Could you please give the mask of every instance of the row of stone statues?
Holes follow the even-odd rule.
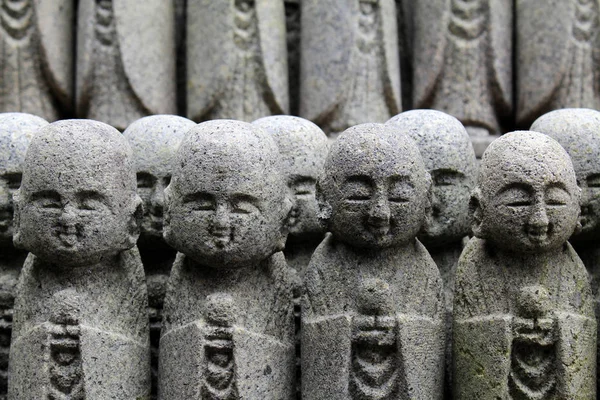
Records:
[[[365,123],[345,130],[331,146],[324,132],[310,121],[290,116],[263,117],[251,123],[220,119],[198,124],[181,117],[165,115],[146,117],[131,124],[123,134],[103,123],[89,120],[65,120],[49,124],[39,117],[16,113],[0,114],[0,308],[0,391],[10,399],[145,399],[158,394],[160,399],[291,399],[301,395],[305,399],[498,399],[596,399],[597,292],[598,180],[600,176],[600,112],[587,109],[566,109],[545,114],[527,131],[510,133],[491,143],[478,168],[468,132],[456,118],[434,110],[416,110],[398,114],[385,124]],[[294,374],[298,356],[301,360],[301,380]],[[567,240],[571,237],[584,263]]]
[[[0,112],[30,112],[51,121],[69,115],[100,120],[122,130],[144,115],[180,112],[197,122],[223,117],[248,121],[267,115],[293,113],[317,123],[327,134],[338,133],[354,125],[367,122],[384,122],[404,108],[434,108],[458,117],[472,136],[478,156],[495,135],[515,125],[525,127],[545,112],[564,107],[600,108],[598,81],[599,2],[595,0],[554,0],[541,3],[530,0],[435,0],[427,1],[395,0],[147,0],[141,8],[136,0],[78,0],[77,13],[75,0],[2,0],[0,38],[4,49],[1,56]]]

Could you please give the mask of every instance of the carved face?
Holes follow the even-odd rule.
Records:
[[[134,213],[141,211],[141,200],[135,195],[135,182],[129,147],[118,131],[106,125],[90,121],[62,121],[42,129],[32,144],[27,154],[22,186],[16,197],[18,224],[16,243],[39,257],[48,261],[69,266],[92,265],[107,259],[126,249],[133,247],[137,236]],[[94,134],[107,132],[118,137],[109,138]],[[125,149],[114,148],[117,144]]]
[[[577,186],[574,172],[569,157],[557,142],[542,134],[527,132],[516,132],[497,140],[484,155],[480,178],[480,206],[474,217],[481,222],[480,231],[476,231],[476,235],[485,237],[496,246],[510,252],[525,252],[536,253],[558,249],[565,243],[576,227],[579,211],[579,201],[580,191]]]
[[[408,134],[417,144],[426,167],[431,175],[433,184],[433,191],[431,215],[419,238],[429,247],[443,246],[449,242],[459,241],[470,232],[470,225],[468,204],[471,192],[474,188],[476,176],[476,157],[467,132],[460,122],[455,118],[442,112],[431,110],[413,110],[399,114],[387,122],[399,134]]]
[[[573,242],[586,242],[595,243],[600,237],[600,112],[588,109],[563,109],[548,113],[536,120],[532,126],[531,130],[547,134],[556,140],[565,148],[572,160],[577,177],[577,183],[582,190],[580,223],[582,227],[581,231],[572,237]]]
[[[168,206],[165,230],[165,237],[172,246],[201,264],[213,267],[228,268],[245,267],[255,265],[282,248],[285,238],[286,220],[292,204],[286,197],[287,192],[283,177],[277,168],[280,164],[276,145],[265,132],[250,124],[233,121],[219,120],[199,125],[190,132],[180,149],[171,185],[166,189]]]
[[[185,118],[169,115],[156,115],[140,119],[131,124],[123,133],[130,144],[134,153],[134,160],[137,176],[137,190],[144,203],[144,213],[141,229],[141,240],[162,240],[164,201],[164,189],[170,184],[171,176],[172,162],[185,133],[197,124]]]
[[[331,209],[330,231],[340,240],[356,247],[375,248],[392,247],[407,243],[416,236],[424,221],[426,209],[429,205],[428,191],[431,183],[416,146],[407,136],[395,134],[391,128],[377,124],[363,124],[349,129],[334,143],[325,167],[325,177],[322,183],[323,196]]]
[[[0,174],[0,244],[10,245],[12,243],[13,229],[13,214],[14,210],[13,205],[13,196],[19,187],[21,182],[21,172],[16,170],[11,171],[2,171]]]
[[[257,125],[269,132],[277,143],[283,162],[283,169],[286,174],[288,187],[290,191],[290,197],[295,201],[292,213],[292,224],[289,232],[291,236],[298,238],[309,238],[320,237],[324,233],[322,225],[318,221],[318,207],[316,199],[316,182],[323,169],[328,149],[328,141],[327,137],[320,128],[310,121],[298,117],[288,116],[270,116],[258,120],[252,123]]]

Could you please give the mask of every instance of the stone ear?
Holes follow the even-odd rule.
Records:
[[[143,202],[140,197],[136,195],[133,201],[133,209],[129,219],[128,228],[128,243],[129,248],[133,247],[136,244],[140,234],[140,229],[144,212]]]
[[[173,243],[173,239],[172,230],[170,224],[170,217],[171,219],[170,213],[172,201],[172,196],[171,187],[169,184],[164,190],[164,199],[163,222],[163,237],[166,242],[170,245],[174,247]]]
[[[317,216],[319,220],[325,231],[329,231],[329,223],[332,216],[332,209],[331,205],[327,199],[322,189],[322,185],[319,180],[316,185],[316,199],[318,207],[318,212]]]
[[[472,230],[473,235],[479,238],[483,238],[484,235],[482,227],[483,213],[481,201],[481,193],[478,187],[472,192],[469,204],[469,210],[471,218]]]
[[[23,249],[23,243],[20,226],[20,216],[21,190],[19,189],[13,194],[13,206],[14,210],[13,217],[13,245],[17,248]]]

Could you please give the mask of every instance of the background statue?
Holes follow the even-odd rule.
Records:
[[[188,132],[177,153],[171,184],[166,188],[165,239],[179,252],[171,273],[165,300],[160,346],[159,395],[162,400],[223,399],[291,399],[295,396],[294,373],[294,331],[291,277],[282,252],[287,232],[287,221],[292,205],[288,194],[278,149],[272,138],[258,126],[234,120],[216,120],[200,124]]]
[[[94,119],[111,125],[122,131],[132,122],[144,116],[152,114],[174,114],[176,110],[175,35],[173,2],[161,0],[145,0],[142,7],[137,0],[80,0],[78,11],[77,74],[76,112],[79,117]]]
[[[446,311],[446,380],[445,397],[451,399],[452,347],[452,308],[454,296],[454,282],[456,267],[467,237],[471,232],[471,225],[469,209],[469,200],[471,192],[475,187],[477,170],[477,161],[468,134],[462,124],[455,118],[445,113],[433,110],[413,110],[399,114],[387,122],[399,134],[406,134],[412,138],[418,146],[426,167],[432,178],[432,211],[418,238],[425,246],[437,265],[444,283]]]
[[[546,112],[558,109],[582,107],[596,109],[600,108],[600,22],[599,13],[600,2],[596,0],[552,0],[541,2],[526,0],[516,0],[517,59],[517,125],[527,127],[537,118]]]
[[[328,222],[329,233],[314,253],[305,276],[306,292],[302,310],[302,344],[303,398],[309,400],[332,399],[338,400],[369,399],[441,399],[443,391],[444,357],[444,307],[442,282],[438,269],[426,250],[416,237],[424,222],[430,205],[431,180],[416,145],[408,136],[398,134],[389,126],[378,124],[364,124],[347,129],[333,144],[325,164],[324,173],[318,183],[317,192],[323,218]]]
[[[139,232],[138,221],[142,213],[142,200],[137,196],[131,149],[118,130],[100,122],[85,120],[68,120],[53,123],[42,128],[34,135],[26,155],[21,187],[15,195],[15,246],[30,251],[18,282],[10,356],[8,393],[10,399],[110,399],[127,400],[150,397],[150,353],[147,310],[147,295],[142,264],[135,245]]]
[[[290,113],[296,116],[299,112],[300,86],[300,62],[301,24],[302,0],[285,0],[286,31],[287,39],[288,63],[289,90],[290,106]]]
[[[413,57],[413,108],[431,108],[445,112],[459,119],[471,136],[477,156],[480,157],[487,146],[501,130],[504,119],[511,116],[512,106],[512,54],[513,6],[511,0],[431,0],[413,2],[414,28]]]
[[[186,132],[197,124],[185,118],[171,115],[158,115],[145,117],[132,123],[123,133],[133,149],[134,165],[137,176],[137,191],[144,204],[144,213],[138,245],[145,271],[149,302],[150,336],[152,351],[152,394],[154,398],[157,394],[159,346],[163,304],[168,278],[176,253],[163,239],[164,189],[170,184],[172,164],[177,150]]]
[[[302,0],[301,85],[300,115],[316,123],[328,134],[341,132],[351,126],[368,122],[384,122],[401,111],[401,98],[398,36],[395,0]]]
[[[235,119],[249,122],[264,116],[278,114],[285,114],[289,113],[288,74],[286,39],[286,21],[283,1],[261,0],[228,0],[224,1],[204,0],[188,0],[187,11],[187,113],[189,118],[198,121],[225,118]]]
[[[12,329],[13,312],[16,284],[27,253],[13,246],[13,195],[20,186],[25,155],[29,143],[34,133],[49,123],[38,116],[21,113],[2,113],[0,117],[0,399],[6,400],[8,375],[8,363]]]
[[[533,399],[596,399],[596,324],[593,299],[588,276],[583,264],[567,240],[577,227],[581,194],[569,155],[557,142],[542,133],[524,131],[507,134],[492,143],[483,155],[477,187],[471,199],[474,238],[470,240],[462,254],[457,268],[454,301],[454,399],[490,398]]]
[[[2,9],[0,13],[0,41],[2,48],[0,59],[0,112],[21,112],[34,114],[50,121],[56,120],[71,110],[73,70],[73,48],[74,0],[1,0],[0,4]]]

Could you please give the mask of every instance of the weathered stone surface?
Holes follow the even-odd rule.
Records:
[[[0,15],[0,39],[2,50],[0,57],[0,112],[17,112],[30,113],[52,121],[71,110],[73,70],[72,66],[73,56],[73,42],[74,4],[73,0],[3,0],[1,4],[2,8]]]
[[[144,116],[152,114],[174,114],[176,110],[175,43],[174,10],[172,1],[156,0],[144,0],[143,7],[136,0],[80,0],[78,8],[77,74],[76,114],[80,117],[93,119],[107,123],[122,131],[131,123]]]
[[[401,111],[401,93],[396,5],[394,0],[302,0],[301,85],[300,115],[316,123],[328,134],[341,132],[353,125],[369,122],[384,122]]]
[[[506,134],[491,144],[484,154],[480,168],[478,186],[471,199],[474,238],[469,242],[460,258],[456,276],[454,311],[454,395],[456,399],[490,399],[503,398],[536,399],[596,399],[596,326],[592,293],[585,267],[567,240],[575,230],[578,222],[580,194],[572,164],[567,153],[556,141],[541,133],[524,131]]]
[[[187,2],[187,114],[189,118],[198,121],[222,118],[230,118],[249,122],[264,116],[278,114],[287,114],[289,110],[289,98],[287,52],[286,47],[286,21],[283,1],[261,0],[239,0],[229,1],[196,0]]]
[[[138,245],[145,271],[149,302],[150,335],[152,350],[152,394],[154,398],[157,393],[158,371],[158,350],[162,320],[163,302],[170,270],[177,252],[165,243],[163,235],[164,190],[170,182],[172,165],[177,150],[186,132],[197,124],[183,117],[171,115],[158,115],[145,117],[133,123],[122,133],[132,147],[134,158],[134,166],[137,176],[137,191],[144,203],[144,213]]]
[[[159,383],[160,399],[167,400],[212,399],[291,399],[294,395],[294,330],[292,296],[292,280],[282,252],[287,232],[287,221],[292,205],[288,193],[278,148],[270,135],[256,125],[227,119],[202,123],[189,131],[177,154],[171,182],[167,188],[164,233],[166,241],[180,252],[173,267],[165,300],[160,348]]]
[[[528,127],[536,118],[549,111],[564,108],[582,107],[596,109],[600,108],[600,91],[597,83],[600,78],[600,65],[598,55],[600,35],[600,3],[595,0],[551,0],[540,3],[524,0],[516,0],[516,20],[517,116],[517,124],[521,127]]]
[[[415,1],[413,5],[414,21],[413,76],[413,107],[418,108],[433,108],[455,116],[463,123],[471,136],[477,156],[481,157],[484,150],[499,132],[503,118],[510,116],[512,105],[512,56],[513,0],[477,0],[473,1],[455,0],[431,0],[427,1]]]
[[[306,291],[302,320],[302,359],[303,381],[302,391],[304,399],[438,399],[442,398],[444,361],[444,305],[442,281],[438,270],[425,248],[416,238],[425,220],[430,203],[429,197],[431,181],[416,144],[407,136],[398,134],[389,126],[378,124],[366,124],[353,127],[341,134],[333,145],[327,158],[322,179],[318,181],[317,192],[323,217],[328,223],[329,233],[317,249],[310,262],[306,276]]]
[[[26,155],[21,188],[15,195],[15,246],[30,251],[18,282],[10,360],[9,399],[41,399],[60,398],[83,399],[146,399],[150,394],[150,372],[147,297],[143,268],[135,245],[139,232],[138,220],[142,214],[142,201],[137,195],[131,148],[117,130],[103,123],[86,120],[68,120],[54,123],[40,129],[33,138]]]
[[[471,192],[475,187],[477,167],[475,154],[468,134],[462,124],[455,118],[442,112],[433,110],[413,110],[399,114],[387,122],[396,132],[410,136],[418,146],[425,165],[432,178],[432,210],[419,238],[435,261],[441,274],[444,283],[446,311],[446,397],[450,399],[451,381],[452,308],[454,293],[454,279],[458,260],[463,248],[465,238],[471,231],[469,200]]]
[[[0,399],[5,400],[7,395],[8,363],[12,326],[15,291],[17,280],[27,253],[13,247],[13,195],[19,187],[21,182],[23,164],[27,148],[34,133],[40,128],[48,124],[44,119],[30,114],[18,113],[2,113],[0,117]]]
[[[600,247],[598,243],[600,236],[600,112],[589,109],[563,109],[550,112],[538,118],[530,128],[533,131],[544,133],[558,141],[571,157],[579,186],[582,190],[581,205],[581,213],[579,219],[580,226],[570,240],[591,276],[592,291],[595,298],[595,305],[596,317],[600,316],[600,304],[598,300],[600,285]]]

